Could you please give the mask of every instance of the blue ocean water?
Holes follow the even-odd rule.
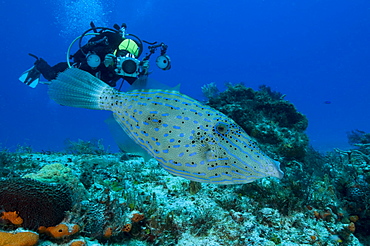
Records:
[[[26,54],[33,53],[43,58],[53,65],[65,59],[67,49],[72,40],[89,28],[89,22],[94,21],[96,26],[111,26],[115,23],[127,23],[129,32],[149,41],[162,41],[169,45],[168,54],[172,60],[172,68],[168,71],[162,71],[152,66],[152,78],[171,86],[181,84],[181,92],[202,100],[201,86],[213,82],[223,89],[226,82],[237,83],[243,82],[246,86],[256,89],[263,83],[286,95],[286,99],[294,103],[299,111],[307,115],[309,122],[308,134],[313,146],[324,151],[337,147],[348,148],[346,132],[356,129],[370,132],[369,101],[370,83],[370,1],[320,0],[279,1],[265,0],[204,1],[186,0],[169,1],[159,0],[112,1],[94,0],[19,1],[1,0],[0,5],[0,15],[2,19],[1,51],[0,130],[0,147],[15,150],[18,144],[32,146],[34,150],[63,150],[65,139],[77,140],[104,139],[104,143],[115,149],[115,143],[104,121],[110,114],[105,112],[59,106],[47,97],[47,86],[41,84],[33,90],[17,80],[22,72],[32,66],[34,59]]]

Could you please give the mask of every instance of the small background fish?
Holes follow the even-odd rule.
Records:
[[[269,176],[283,178],[283,173],[279,167],[279,163],[271,159],[262,152],[244,131],[234,121],[218,111],[176,91],[155,89],[137,90],[126,92],[120,92],[101,81],[88,73],[76,68],[71,68],[60,74],[57,79],[53,81],[49,87],[49,96],[59,104],[69,106],[112,111],[115,119],[126,133],[139,145],[163,165],[167,171],[175,175],[200,182],[224,184],[248,183],[257,179]]]

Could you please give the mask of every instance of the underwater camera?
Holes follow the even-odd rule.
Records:
[[[123,57],[117,57],[117,62],[116,66],[117,66],[115,70],[118,75],[129,77],[136,77],[139,75],[140,71],[140,61],[137,59],[131,57],[125,56]]]

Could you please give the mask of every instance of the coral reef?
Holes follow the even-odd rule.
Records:
[[[353,130],[347,133],[348,141],[350,144],[355,146],[355,145],[359,144],[363,145],[370,144],[370,133],[367,133],[363,131],[356,129],[357,130]]]
[[[40,181],[40,182],[49,183],[57,183],[72,184],[76,184],[79,182],[77,178],[73,175],[72,174],[72,169],[60,163],[51,163],[53,164],[46,165],[40,169],[37,173],[30,173],[23,176],[23,178],[28,178]]]
[[[274,158],[280,158],[280,160],[303,160],[305,156],[308,143],[308,137],[304,132],[308,125],[308,120],[304,115],[297,111],[293,104],[285,100],[281,93],[272,91],[268,86],[261,86],[260,90],[256,91],[241,84],[233,85],[229,84],[227,90],[213,97],[209,98],[208,104],[222,112],[231,118],[237,123],[252,137],[256,139],[260,147]]]
[[[211,84],[207,84],[201,87],[202,93],[207,99],[210,99],[218,95],[220,91],[218,89],[216,84],[214,83],[209,83]]]
[[[0,181],[1,224],[6,236],[23,232],[22,227],[31,228],[40,234],[39,245],[82,246],[123,245],[220,246],[240,246],[244,245],[289,246],[315,245],[336,246],[340,245],[353,246],[370,245],[370,147],[367,133],[356,130],[347,136],[355,148],[348,150],[336,150],[323,154],[308,146],[308,141],[304,131],[307,126],[307,119],[290,103],[284,100],[284,94],[272,91],[268,86],[261,86],[258,92],[240,85],[229,86],[227,91],[220,93],[212,86],[203,88],[209,92],[210,99],[209,104],[219,108],[236,120],[268,152],[284,164],[284,179],[264,178],[249,184],[228,186],[211,184],[202,184],[169,174],[153,158],[147,161],[135,155],[110,154],[105,152],[79,150],[60,153],[38,153],[4,154],[4,160],[14,159],[13,165],[5,164],[9,169],[8,176],[22,176],[28,179],[12,178]],[[31,218],[37,214],[42,214],[42,218],[59,217],[52,225],[48,225],[38,217]],[[55,210],[53,206],[64,204],[67,198],[68,208]],[[24,201],[36,207],[26,207]],[[30,187],[37,187],[32,193]]]
[[[221,186],[209,184],[196,185],[196,183],[171,175],[165,171],[152,159],[145,163],[139,158],[122,161],[119,155],[54,155],[33,154],[32,158],[41,160],[40,168],[50,165],[50,159],[55,163],[60,163],[72,169],[71,174],[81,178],[89,169],[92,180],[87,189],[87,195],[79,204],[79,208],[71,210],[65,217],[62,224],[80,226],[79,232],[73,235],[71,228],[62,230],[62,238],[58,238],[49,233],[48,237],[41,237],[43,242],[49,240],[57,244],[66,245],[178,245],[309,245],[336,245],[340,242],[344,245],[361,245],[355,235],[361,235],[366,224],[363,213],[353,213],[348,207],[348,199],[358,199],[336,191],[341,176],[349,176],[346,161],[338,169],[341,173],[328,170],[329,166],[338,162],[339,155],[324,156],[313,150],[308,150],[305,161],[313,166],[297,162],[289,167],[289,173],[280,181],[271,177],[247,185]],[[364,204],[357,204],[357,208],[364,208]],[[68,182],[74,182],[75,178],[70,178]],[[68,160],[74,156],[72,163]],[[63,176],[63,172],[55,174]]]
[[[66,148],[66,152],[69,153],[78,155],[81,154],[102,154],[106,153],[106,150],[103,144],[101,139],[97,140],[84,141],[80,139],[76,142],[68,139],[65,142]]]
[[[22,227],[30,229],[36,229],[40,226],[55,226],[63,220],[65,216],[65,212],[71,209],[72,205],[72,197],[68,187],[60,184],[56,185],[47,184],[31,179],[14,178],[8,179],[0,180],[0,207],[6,211],[4,212],[17,212],[17,214],[23,220]]]

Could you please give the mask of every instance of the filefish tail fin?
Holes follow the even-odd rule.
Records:
[[[65,71],[60,73],[56,79],[52,81],[49,87],[48,93],[50,98],[56,102],[61,105],[68,106],[83,108],[94,109],[104,109],[101,105],[100,98],[102,94],[108,95],[112,93],[115,93],[115,89],[111,87],[102,81],[95,77],[89,73],[84,71],[77,68],[70,68]]]

